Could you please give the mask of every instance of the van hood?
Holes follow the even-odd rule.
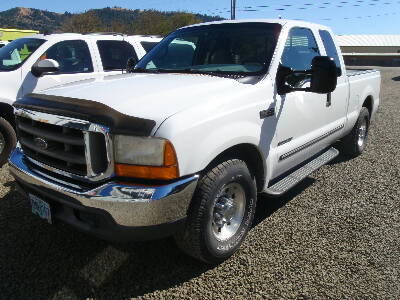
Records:
[[[190,107],[202,104],[207,101],[222,97],[229,97],[230,94],[234,95],[239,89],[243,90],[244,84],[232,79],[207,75],[191,74],[125,74],[123,75],[106,76],[96,80],[87,80],[64,85],[49,89],[41,92],[40,94],[94,101],[105,105],[123,114],[134,117],[152,120],[156,121],[156,128],[167,118]]]

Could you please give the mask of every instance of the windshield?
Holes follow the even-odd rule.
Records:
[[[14,41],[6,45],[0,49],[0,71],[9,71],[14,70],[20,67],[28,57],[34,53],[45,41],[41,39],[27,38],[21,38]]]
[[[260,74],[266,72],[270,64],[272,56],[274,52],[282,25],[270,23],[231,23],[229,24],[219,24],[185,28],[173,32],[162,41],[145,56],[137,65],[134,71],[139,72],[173,72],[198,73],[253,75]]]

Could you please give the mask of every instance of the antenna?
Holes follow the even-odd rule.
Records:
[[[236,18],[236,0],[231,0],[231,20],[235,20]]]

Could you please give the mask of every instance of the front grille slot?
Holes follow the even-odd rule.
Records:
[[[32,127],[32,125],[25,124],[23,121],[18,124],[20,130],[29,134],[43,137],[50,140],[71,145],[80,146],[84,146],[84,141],[82,138],[82,132],[74,132],[73,130],[66,127],[61,127],[62,131],[60,133],[60,126],[53,126],[57,128],[43,128],[43,126],[36,126]]]
[[[107,155],[106,143],[104,137],[104,135],[100,133],[96,133],[92,132],[88,137],[88,143],[90,146],[88,151],[90,152],[91,169],[93,173],[98,174],[104,171],[107,167],[108,162]]]
[[[107,152],[105,142],[105,138],[103,134],[92,132],[85,132],[81,130],[47,123],[34,120],[29,118],[18,116],[16,119],[17,129],[19,141],[25,154],[36,161],[63,171],[81,176],[93,176],[105,171],[108,163],[107,158]],[[92,148],[85,144],[85,135],[87,135],[86,143],[93,143]],[[92,174],[88,174],[88,158],[90,162],[91,173]],[[44,141],[44,145],[40,144],[40,140]],[[93,153],[87,155],[88,151]]]

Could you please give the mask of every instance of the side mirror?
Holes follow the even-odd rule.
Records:
[[[338,71],[335,63],[332,59],[326,56],[316,56],[312,61],[312,66],[311,73],[312,71],[310,90],[312,92],[321,94],[325,94],[333,92],[336,88],[337,84]]]
[[[277,90],[278,94],[281,95],[296,91],[303,91],[324,94],[330,93],[335,90],[337,85],[338,71],[335,63],[329,56],[318,56],[313,58],[311,70],[304,70],[298,71],[282,65],[279,66],[276,78]],[[306,81],[304,80],[310,81],[310,87],[302,88],[300,83]]]
[[[126,72],[129,73],[133,73],[133,70],[136,65],[138,62],[138,60],[136,58],[132,57],[128,59],[126,67]]]
[[[50,59],[45,59],[43,60],[38,61],[31,67],[31,73],[36,77],[40,77],[44,75],[42,74],[49,73],[54,73],[59,71],[60,67],[59,63],[57,61]]]

